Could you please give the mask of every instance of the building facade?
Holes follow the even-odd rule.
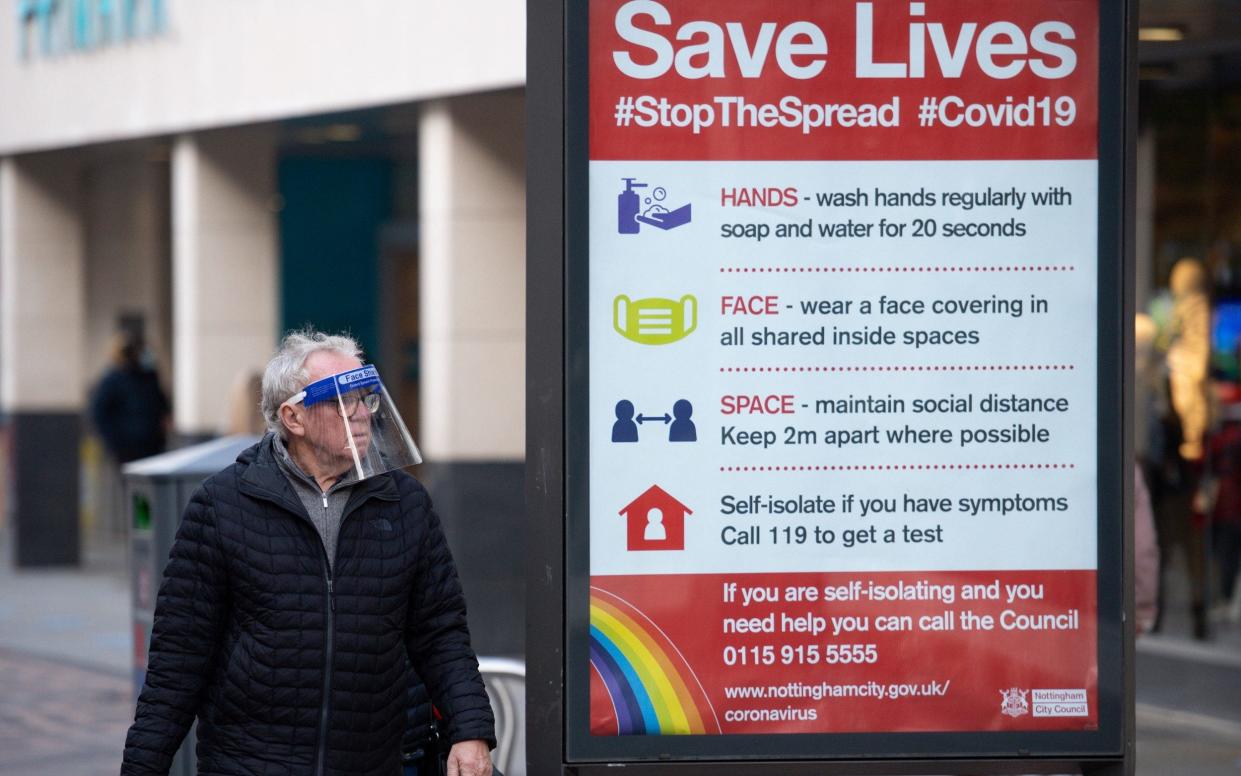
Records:
[[[171,399],[174,437],[189,442],[227,432],[231,395],[266,363],[283,331],[305,325],[357,335],[395,393],[428,462],[418,473],[432,488],[475,598],[511,597],[518,577],[524,429],[524,3],[492,0],[477,3],[314,0],[293,4],[276,0],[59,0],[11,0],[0,12],[0,400],[8,442],[4,527],[14,562],[23,566],[79,563],[82,535],[124,531],[93,510],[92,478],[81,473],[95,457],[84,410],[92,387],[107,365],[108,342],[119,329],[142,330]],[[482,635],[481,651],[514,653],[520,646]],[[521,601],[513,600],[511,628],[519,633]]]

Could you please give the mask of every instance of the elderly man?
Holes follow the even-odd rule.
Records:
[[[441,527],[424,487],[398,468],[421,460],[375,369],[361,365],[358,344],[349,338],[301,331],[287,336],[264,373],[262,407],[270,432],[229,467],[203,482],[186,509],[158,596],[146,678],[126,743],[121,775],[167,774],[174,754],[195,717],[199,720],[197,753],[199,774],[290,776],[393,776],[400,771],[400,747],[411,662],[443,717],[450,776],[489,776],[489,748],[495,744],[493,717],[469,639],[462,591]]]

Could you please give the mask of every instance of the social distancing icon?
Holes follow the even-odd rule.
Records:
[[[611,441],[615,443],[635,443],[640,441],[639,426],[657,424],[668,427],[667,442],[697,442],[696,427],[692,419],[693,411],[693,404],[685,399],[679,399],[673,405],[671,414],[666,412],[656,415],[636,414],[635,406],[630,400],[622,399],[615,406],[615,421],[612,427]]]

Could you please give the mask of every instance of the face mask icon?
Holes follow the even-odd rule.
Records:
[[[661,298],[651,298],[632,300],[625,294],[614,298],[614,328],[619,334],[636,343],[648,345],[662,345],[672,343],[684,338],[697,327],[697,305],[695,297],[687,294],[677,301]]]

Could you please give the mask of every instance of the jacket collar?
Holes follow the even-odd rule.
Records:
[[[277,463],[273,440],[273,435],[269,433],[255,445],[242,452],[237,461],[245,467],[239,479],[239,489],[246,494],[278,504],[294,514],[309,518],[304,507]],[[394,479],[389,473],[368,478],[354,485],[342,515],[342,519],[363,503],[372,498],[389,501],[399,501],[399,493]]]

